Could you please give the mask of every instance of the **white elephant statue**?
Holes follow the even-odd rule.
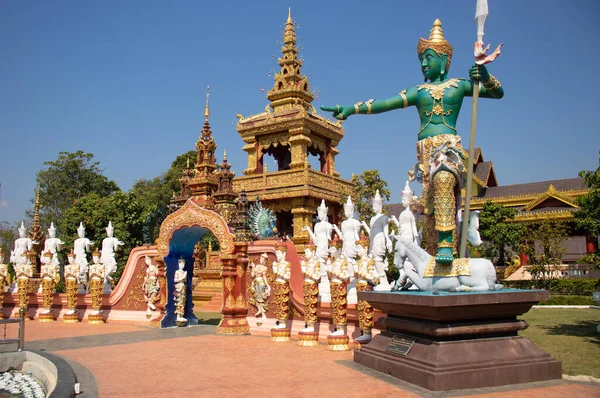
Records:
[[[405,253],[413,267],[403,267],[404,262],[400,262],[399,267],[403,268],[409,279],[422,291],[446,291],[457,292],[472,291],[477,292],[503,289],[502,285],[496,283],[496,274],[495,269],[490,260],[482,258],[471,258],[467,259],[470,272],[469,276],[465,275],[441,277],[425,277],[425,268],[432,260],[432,256],[411,240],[398,235],[396,237],[396,250]]]

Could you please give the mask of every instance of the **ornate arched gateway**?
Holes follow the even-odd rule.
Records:
[[[188,325],[198,324],[193,312],[192,292],[193,256],[194,246],[205,232],[210,231],[219,241],[221,249],[221,261],[223,265],[223,303],[222,311],[223,317],[217,329],[217,333],[224,334],[249,334],[249,326],[246,319],[247,311],[245,287],[245,273],[247,262],[247,242],[239,242],[235,240],[235,236],[225,219],[219,214],[214,211],[201,207],[191,198],[183,206],[168,216],[162,223],[159,236],[156,242],[159,257],[163,259],[166,266],[167,295],[166,314],[161,323],[161,327],[168,327],[175,326],[174,301],[174,274],[178,266],[178,260],[184,257],[188,283],[185,316],[188,320]]]

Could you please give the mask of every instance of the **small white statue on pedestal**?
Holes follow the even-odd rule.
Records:
[[[402,193],[402,204],[405,208],[400,214],[398,219],[393,215],[390,220],[396,224],[398,231],[398,235],[406,238],[420,245],[420,237],[417,229],[417,225],[416,221],[418,216],[418,198],[412,192],[408,180]],[[409,263],[407,267],[413,268],[411,262],[407,259],[406,248],[401,244],[396,250],[394,261],[395,266],[400,269],[400,276],[395,285],[393,290],[403,289],[407,289],[413,284],[408,280],[405,270],[405,262],[408,261]]]
[[[318,284],[321,278],[321,262],[315,251],[311,250],[308,246],[305,250],[305,254],[306,260],[301,260],[301,270],[304,277],[303,289],[304,299],[304,316],[306,327],[300,331],[302,332],[307,333],[313,333],[315,324],[317,321],[317,315],[318,297],[319,293]]]
[[[91,315],[99,315],[102,311],[101,307],[102,303],[103,287],[103,282],[105,278],[105,270],[104,265],[100,262],[101,254],[96,251],[94,251],[92,255],[93,262],[89,269],[89,275],[90,293],[92,300],[92,308]]]
[[[385,256],[387,250],[392,251],[392,243],[390,239],[388,227],[389,221],[388,217],[382,213],[383,209],[383,201],[378,189],[375,196],[372,200],[373,211],[376,213],[370,220],[370,225],[367,225],[363,220],[362,225],[369,234],[370,244],[370,251],[375,261],[375,267],[379,276],[379,283],[374,290],[379,291],[391,291],[391,286],[387,280],[386,272],[388,268]]]
[[[77,231],[79,238],[74,241],[74,248],[75,260],[80,268],[80,282],[85,286],[87,285],[88,281],[88,266],[89,264],[87,259],[86,252],[90,252],[93,244],[94,243],[85,237],[85,228],[82,222],[80,222],[80,225],[77,229]],[[84,286],[83,295],[87,291],[87,287]]]
[[[352,275],[354,274],[354,268],[356,263],[357,249],[356,243],[360,237],[361,222],[354,217],[355,211],[355,205],[353,204],[350,196],[348,196],[347,201],[344,205],[344,214],[346,218],[341,225],[341,231],[334,224],[334,229],[343,241],[342,251],[341,254],[348,262],[348,272]],[[356,283],[353,277],[351,275],[347,298],[349,304],[357,304]]]
[[[187,322],[187,318],[185,318],[186,295],[187,293],[187,271],[184,270],[185,264],[185,259],[182,258],[178,260],[178,271],[177,269],[174,276],[175,290],[174,296],[175,306],[176,322],[183,323]]]
[[[275,277],[274,288],[275,297],[273,301],[277,305],[274,309],[275,315],[277,322],[274,329],[285,329],[287,326],[287,322],[290,316],[289,299],[290,289],[289,284],[289,280],[291,276],[291,264],[285,259],[286,253],[286,247],[279,247],[276,251],[276,260],[272,264],[273,273]]]
[[[316,256],[321,260],[321,281],[319,285],[319,292],[322,302],[328,302],[332,299],[330,298],[329,283],[326,271],[326,264],[329,254],[329,243],[332,239],[332,231],[334,230],[334,226],[328,222],[327,217],[328,207],[325,206],[325,202],[323,199],[317,210],[317,215],[319,220],[314,226],[314,232],[310,230],[310,228],[306,226],[302,229],[308,232],[316,248]]]
[[[142,288],[143,288],[145,296],[147,303],[147,316],[151,316],[152,312],[156,310],[155,302],[156,302],[160,299],[159,295],[160,287],[158,276],[158,266],[152,263],[152,260],[150,256],[145,256],[145,263],[147,267],[145,276]]]
[[[113,237],[114,229],[110,220],[107,229],[106,227],[107,238],[103,239],[102,244],[102,255],[100,260],[105,268],[105,273],[104,292],[109,294],[112,290],[112,282],[113,280],[112,275],[117,271],[117,263],[115,259],[115,252],[119,246],[123,245],[124,243],[115,237]]]
[[[11,251],[10,262],[16,266],[21,260],[22,253],[26,253],[32,250],[34,244],[39,243],[34,241],[26,236],[26,228],[22,222],[20,227],[18,228],[19,238],[16,239],[14,243],[14,249],[15,250]]]
[[[68,265],[66,265],[64,271],[65,283],[66,287],[65,287],[67,298],[67,309],[66,315],[74,315],[76,312],[78,288],[80,288],[80,269],[79,264],[75,261],[76,256],[72,250],[67,256],[68,261]],[[82,293],[85,294],[85,291]]]
[[[60,239],[56,237],[56,229],[52,222],[50,227],[48,230],[48,239],[45,240],[43,253],[52,252],[52,261],[55,265],[59,265],[58,257],[57,252],[62,249],[62,248],[65,243]]]
[[[266,302],[271,292],[267,277],[267,269],[266,262],[268,258],[268,254],[264,253],[260,256],[258,264],[250,262],[249,266],[251,273],[252,280],[251,291],[253,304],[257,307],[257,311],[255,317],[261,317],[260,323],[262,324],[262,320],[265,316],[266,311]]]

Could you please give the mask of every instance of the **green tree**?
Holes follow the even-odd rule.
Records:
[[[94,247],[101,249],[102,240],[106,237],[106,228],[110,220],[114,228],[114,236],[124,243],[115,254],[117,265],[117,270],[115,274],[115,281],[118,281],[132,249],[142,244],[142,228],[144,220],[144,209],[133,195],[119,191],[109,196],[101,196],[95,193],[91,193],[77,200],[75,204],[65,212],[64,216],[60,223],[61,231],[63,231],[68,250],[70,250],[73,242],[77,237],[77,228],[82,221],[86,229],[86,237],[94,242]]]
[[[530,264],[527,269],[532,275],[533,279],[546,280],[551,278],[556,265],[562,264],[562,258],[566,251],[563,243],[569,234],[569,230],[568,226],[565,222],[555,221],[543,221],[543,222],[527,224],[524,236],[526,236],[525,252],[528,256]]]
[[[174,191],[177,195],[180,190],[180,186],[179,179],[181,178],[183,170],[187,167],[188,159],[190,168],[194,168],[196,157],[196,150],[191,150],[181,155],[177,156],[167,171],[152,179],[141,179],[137,180],[130,191],[135,196],[147,215],[151,214],[159,208],[168,206]]]
[[[484,205],[479,217],[479,230],[481,238],[484,241],[483,246],[479,251],[483,256],[491,259],[498,258],[496,265],[501,266],[507,265],[511,253],[518,250],[521,244],[522,236],[522,226],[517,223],[507,222],[516,216],[517,210],[512,208],[508,208],[500,204],[495,204],[488,200]]]
[[[390,191],[387,187],[387,182],[380,177],[380,173],[376,168],[371,170],[366,170],[361,174],[352,176],[352,183],[355,184],[355,204],[360,220],[365,220],[367,223],[374,214],[372,208],[371,200],[375,195],[377,190],[379,190],[381,197],[386,200],[390,200]],[[345,202],[347,198],[343,198],[343,202]]]
[[[596,242],[600,232],[600,167],[593,171],[589,171],[585,170],[580,172],[579,176],[584,178],[589,191],[586,195],[580,197],[577,201],[580,208],[575,214],[575,226],[580,230],[591,236]],[[594,252],[584,257],[580,261],[594,265],[596,269],[600,269],[600,252],[596,246]]]
[[[37,172],[37,180],[40,190],[40,219],[42,226],[50,225],[51,221],[58,223],[62,219],[64,214],[74,203],[78,199],[90,193],[95,193],[101,196],[107,196],[119,190],[117,184],[103,175],[98,162],[94,161],[94,155],[80,150],[74,153],[68,152],[60,152],[57,160],[44,162],[45,168]],[[33,217],[31,210],[27,216]]]
[[[14,270],[12,265],[9,261],[10,257],[10,253],[14,248],[14,242],[18,237],[17,224],[13,225],[6,221],[2,221],[0,224],[0,247],[3,253],[3,258],[2,262],[5,264],[8,264],[8,269],[11,276],[14,276]]]

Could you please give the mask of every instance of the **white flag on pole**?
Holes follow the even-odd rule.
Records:
[[[478,41],[483,41],[484,31],[484,26],[486,18],[488,14],[488,4],[487,0],[477,0],[476,7],[475,19],[477,26],[477,33]]]

